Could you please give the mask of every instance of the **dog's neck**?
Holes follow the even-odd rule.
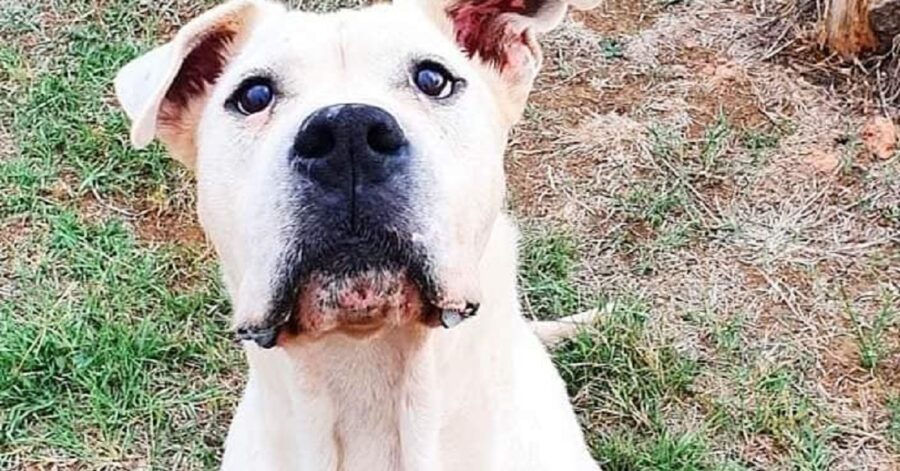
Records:
[[[430,333],[422,328],[404,328],[380,333],[377,337],[364,340],[338,335],[307,345],[285,347],[285,353],[292,367],[292,383],[290,395],[309,404],[314,402],[328,407],[304,407],[295,419],[300,422],[298,430],[315,427],[314,435],[329,437],[330,446],[304,449],[331,450],[338,469],[368,469],[377,470],[424,469],[411,460],[433,441],[421,434],[438,430],[434,424],[425,423],[433,412],[436,391],[432,389],[436,379],[428,376],[434,373]],[[418,430],[416,435],[404,436],[402,431]]]
[[[255,394],[264,427],[261,433],[272,434],[262,442],[272,447],[267,456],[294,450],[317,450],[312,454],[280,456],[277,462],[297,464],[287,469],[314,470],[355,470],[388,471],[434,469],[439,457],[441,435],[446,433],[450,421],[460,413],[476,415],[463,422],[479,425],[478,419],[490,415],[472,409],[486,404],[471,404],[472,391],[485,383],[484,376],[502,373],[503,354],[492,350],[491,338],[482,337],[487,333],[497,333],[501,328],[484,324],[502,324],[502,313],[485,309],[478,317],[448,331],[424,327],[399,329],[382,333],[379,337],[365,340],[336,335],[309,345],[299,345],[267,351],[252,347],[248,355],[251,365],[251,381],[247,394]],[[466,364],[465,358],[492,359],[479,364]],[[509,345],[505,341],[493,345]],[[475,426],[480,431],[487,427]]]
[[[458,413],[472,413],[475,408],[489,406],[467,404],[472,388],[477,388],[485,375],[504,374],[503,368],[510,363],[494,345],[509,345],[484,336],[511,335],[518,324],[510,321],[519,315],[516,308],[515,280],[487,279],[480,315],[450,330],[413,326],[385,331],[365,340],[336,334],[307,344],[299,343],[270,351],[249,347],[250,379],[247,396],[255,395],[256,412],[238,411],[262,414],[267,442],[282,450],[317,450],[314,455],[282,457],[303,470],[338,469],[398,470],[434,469],[440,444]],[[483,264],[514,264],[515,233],[505,220],[500,222],[489,242],[492,259]],[[489,359],[478,364],[461,364],[460,357]],[[515,273],[514,269],[508,268],[490,273]],[[478,424],[477,420],[467,418],[466,424]]]

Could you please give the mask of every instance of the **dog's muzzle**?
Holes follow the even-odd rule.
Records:
[[[386,326],[398,326],[414,323],[451,328],[477,313],[477,303],[460,300],[444,300],[431,273],[427,250],[413,242],[417,214],[413,206],[417,184],[412,166],[411,146],[401,126],[391,114],[381,108],[362,104],[340,104],[319,109],[306,118],[300,126],[289,156],[297,190],[293,219],[297,222],[293,243],[285,249],[281,270],[276,279],[278,285],[271,309],[262,325],[241,326],[236,333],[241,340],[251,341],[264,348],[275,347],[281,338],[293,335],[315,336],[335,330],[360,336]]]

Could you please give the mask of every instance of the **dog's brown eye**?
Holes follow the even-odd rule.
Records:
[[[454,91],[454,79],[444,67],[434,62],[424,62],[416,68],[414,75],[414,81],[417,88],[427,95],[434,98],[441,99],[449,97]]]
[[[241,85],[232,97],[233,102],[235,107],[241,114],[248,115],[254,114],[262,111],[270,105],[274,98],[274,93],[271,84],[265,80],[250,80]]]

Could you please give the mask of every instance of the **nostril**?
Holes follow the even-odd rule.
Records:
[[[294,144],[295,153],[304,158],[321,158],[329,154],[334,148],[336,144],[334,135],[330,126],[323,123],[310,123],[298,134]]]
[[[405,138],[402,132],[396,124],[381,122],[375,122],[369,129],[367,135],[367,143],[370,148],[376,152],[383,154],[392,154],[398,152],[405,143]]]

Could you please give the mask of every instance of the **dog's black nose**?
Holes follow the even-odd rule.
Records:
[[[360,104],[338,104],[319,109],[310,115],[302,124],[294,142],[293,157],[296,161],[295,168],[317,184],[340,188],[350,188],[355,192],[363,184],[382,182],[403,167],[407,150],[407,140],[403,131],[393,116],[381,108]]]

